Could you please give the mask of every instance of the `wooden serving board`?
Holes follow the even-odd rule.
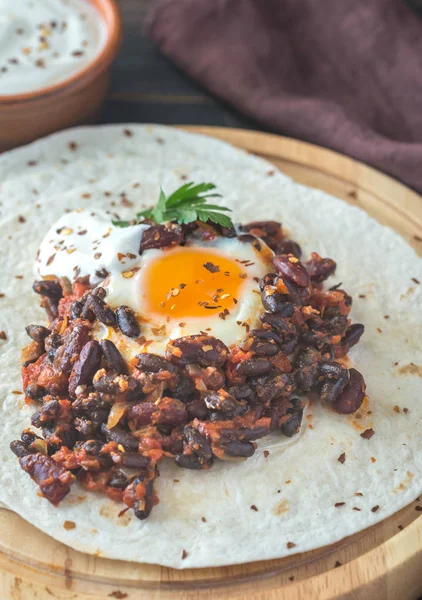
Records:
[[[71,599],[90,600],[107,598],[128,599],[208,600],[238,598],[266,600],[358,599],[385,600],[400,598],[413,600],[422,593],[422,515],[416,508],[422,504],[416,501],[395,515],[368,529],[331,546],[278,560],[265,561],[229,567],[178,571],[163,567],[115,561],[76,552],[50,538],[8,510],[0,508],[0,600]],[[362,164],[333,152],[305,143],[273,135],[225,128],[201,127],[186,127],[191,131],[202,133],[222,139],[267,159],[297,181],[322,189],[350,203],[361,207],[380,222],[395,229],[422,255],[422,198],[396,181]]]

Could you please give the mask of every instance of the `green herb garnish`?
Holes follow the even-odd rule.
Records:
[[[230,212],[231,209],[213,204],[208,204],[206,199],[214,197],[222,197],[217,193],[208,193],[217,187],[211,183],[206,183],[194,184],[194,182],[188,182],[173,192],[170,196],[166,196],[161,187],[160,194],[158,202],[156,206],[137,213],[135,219],[131,221],[112,221],[113,225],[120,227],[125,227],[139,223],[144,219],[149,219],[158,224],[170,221],[175,221],[180,224],[186,223],[190,223],[197,220],[204,222],[210,221],[225,227],[229,228],[233,227],[232,219],[223,212]]]

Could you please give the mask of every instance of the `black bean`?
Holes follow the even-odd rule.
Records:
[[[249,377],[256,377],[267,374],[273,369],[273,365],[269,359],[262,357],[254,357],[238,363],[236,367],[236,371],[240,376]]]
[[[287,279],[289,279],[300,287],[308,287],[310,282],[310,277],[305,267],[297,258],[292,255],[276,255],[273,259],[273,264],[277,272]]]
[[[167,371],[171,373],[175,373],[176,369],[174,365],[169,361],[163,357],[152,353],[140,353],[135,357],[137,362],[133,365],[139,370],[151,373],[157,373],[161,371]]]
[[[269,378],[268,377],[254,382],[255,391],[260,402],[265,403],[269,403],[274,399],[283,395],[287,395],[291,393],[294,386],[292,377],[288,374],[279,374]]]
[[[92,421],[86,417],[76,417],[74,420],[74,424],[75,428],[79,435],[78,434],[79,439],[90,439],[95,435],[96,431],[96,427]]]
[[[101,441],[97,440],[91,440],[93,439],[86,441],[83,445],[83,447],[87,453],[93,456],[98,456],[101,451],[103,447],[103,443]]]
[[[188,425],[183,429],[184,453],[175,457],[175,462],[179,467],[193,469],[201,469],[211,464],[212,462],[212,453],[211,446],[208,440],[194,428]]]
[[[19,458],[35,452],[35,450],[31,449],[21,441],[19,440],[15,440],[10,443],[10,448],[13,453]]]
[[[42,439],[32,431],[29,429],[26,430],[24,430],[21,434],[21,438],[22,442],[26,445],[30,445],[31,444],[38,439]]]
[[[192,396],[195,392],[195,386],[193,381],[189,378],[183,375],[179,375],[175,389],[172,392],[173,397],[177,398],[183,402],[189,402],[192,398]]]
[[[134,512],[135,516],[141,520],[146,519],[149,515],[153,507],[154,503],[154,497],[153,482],[145,476],[140,476],[134,480],[133,485],[135,489],[140,482],[145,490],[145,495],[143,499],[135,501]]]
[[[291,402],[293,406],[287,410],[287,414],[290,416],[289,420],[281,425],[280,428],[281,432],[287,437],[293,437],[299,430],[302,421],[303,415],[303,406],[299,399],[293,398]]]
[[[266,339],[261,337],[254,337],[252,343],[250,343],[250,340],[246,340],[246,343],[251,351],[260,356],[269,357],[274,356],[280,352],[280,347],[274,339],[270,337]]]
[[[271,286],[266,286],[261,292],[261,298],[264,309],[270,313],[284,313],[291,310],[290,308],[286,307],[285,297],[278,292]]]
[[[221,443],[221,447],[227,455],[235,457],[243,457],[247,458],[252,456],[255,452],[255,448],[254,444],[248,441],[233,441],[225,443]]]
[[[342,342],[346,342],[349,348],[357,344],[360,338],[364,332],[364,325],[355,323],[351,325],[347,330]]]
[[[144,231],[140,244],[139,252],[141,255],[143,251],[148,249],[159,248],[180,244],[183,240],[183,232],[181,227],[173,225],[170,227],[163,225],[154,225]]]
[[[274,253],[278,254],[293,254],[296,258],[300,258],[302,253],[300,246],[295,241],[286,239],[279,242],[278,243]]]
[[[125,489],[129,482],[126,474],[122,471],[118,469],[112,469],[110,472],[110,478],[108,482],[108,486],[119,489]]]
[[[345,379],[331,380],[325,381],[322,386],[320,393],[320,398],[323,403],[328,404],[333,404],[339,396],[349,382],[347,376]]]
[[[95,380],[93,385],[95,390],[103,394],[110,395],[114,397],[120,396],[118,397],[124,396],[125,401],[133,401],[141,395],[140,383],[134,378],[130,376],[113,374],[114,375],[105,375],[100,378]]]
[[[106,365],[109,370],[117,374],[127,374],[127,366],[121,354],[115,345],[111,340],[102,340],[100,343]]]
[[[292,323],[285,318],[280,315],[282,314],[275,314],[265,313],[261,315],[261,320],[263,324],[270,325],[273,330],[277,333],[278,337],[277,341],[282,351],[288,356],[296,347],[298,340],[298,334],[296,329]]]
[[[222,341],[214,337],[202,335],[193,335],[171,340],[167,346],[167,355],[170,360],[176,364],[183,365],[191,363],[196,363],[202,366],[222,366],[228,358],[228,349]]]
[[[70,317],[72,320],[76,320],[76,319],[81,317],[82,311],[83,309],[83,305],[80,301],[76,301],[72,303],[70,310]]]
[[[83,347],[89,342],[90,329],[85,325],[77,324],[72,330],[69,335],[68,338],[63,355],[61,357],[59,367],[60,371],[66,375],[68,375],[71,371],[76,359],[81,352]]]
[[[45,394],[46,394],[46,390],[44,387],[39,385],[35,383],[31,383],[33,384],[29,384],[25,390],[25,395],[31,399],[40,401]]]
[[[256,399],[256,394],[254,389],[250,385],[244,384],[238,384],[229,388],[228,391],[235,399],[239,401],[242,400],[246,400],[249,404],[254,402]]]
[[[194,400],[188,403],[187,406],[189,420],[192,420],[196,418],[200,420],[205,420],[209,418],[209,412],[207,407],[203,399],[197,399],[199,400]]]
[[[120,461],[121,466],[128,468],[143,469],[147,468],[150,462],[149,458],[138,453],[132,452],[125,452],[121,454]]]
[[[349,414],[355,412],[361,405],[365,396],[366,386],[362,375],[357,370],[353,368],[349,370],[349,381],[348,383],[336,400],[333,405],[338,412],[342,414]]]
[[[139,444],[137,438],[130,433],[118,427],[115,427],[111,429],[107,429],[106,425],[102,424],[101,427],[101,432],[107,441],[114,441],[122,445],[125,450],[137,452]]]
[[[105,325],[112,326],[116,324],[116,317],[112,310],[102,299],[99,295],[91,295],[88,299],[82,312],[82,316],[86,308],[91,309],[97,319]]]
[[[33,283],[33,290],[38,294],[56,301],[60,300],[62,298],[63,294],[62,288],[58,280],[43,280]]]
[[[242,404],[236,401],[234,397],[227,393],[223,388],[219,390],[205,393],[204,397],[204,401],[208,409],[212,411],[217,411],[218,413],[222,413],[226,416],[231,416],[245,413],[249,409],[246,403]]]
[[[93,377],[100,366],[102,352],[99,342],[95,340],[90,340],[83,348],[77,360],[72,369],[69,380],[69,392],[72,396],[75,395],[75,391],[78,386],[85,385],[92,382]]]
[[[341,365],[336,362],[333,361],[329,362],[324,362],[319,364],[319,371],[321,375],[325,378],[332,379],[337,379],[344,378],[348,379],[347,369],[346,369]]]
[[[103,300],[106,296],[107,292],[106,291],[103,287],[99,286],[98,285],[91,293],[91,294],[98,297]]]
[[[140,336],[140,327],[138,322],[134,313],[128,306],[122,305],[115,310],[115,315],[117,320],[117,324],[123,334],[129,337],[134,338]]]
[[[26,332],[31,339],[38,343],[42,344],[48,335],[49,336],[52,332],[47,328],[40,325],[34,325],[30,324],[25,328]]]

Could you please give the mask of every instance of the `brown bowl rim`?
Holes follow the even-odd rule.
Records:
[[[45,98],[59,93],[70,87],[78,88],[84,85],[86,81],[93,78],[108,67],[111,63],[116,55],[121,42],[122,34],[122,22],[116,0],[101,0],[105,11],[109,11],[108,15],[108,19],[105,19],[107,28],[107,39],[104,47],[101,52],[82,69],[66,79],[56,84],[44,87],[37,91],[20,94],[0,96],[0,106],[13,104],[24,103]],[[90,3],[93,4],[92,0],[86,0]]]

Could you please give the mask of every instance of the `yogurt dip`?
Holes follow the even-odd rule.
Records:
[[[102,15],[88,0],[0,0],[0,96],[14,95],[37,91],[64,81],[81,70],[93,60],[104,48],[107,37],[107,27]]]

